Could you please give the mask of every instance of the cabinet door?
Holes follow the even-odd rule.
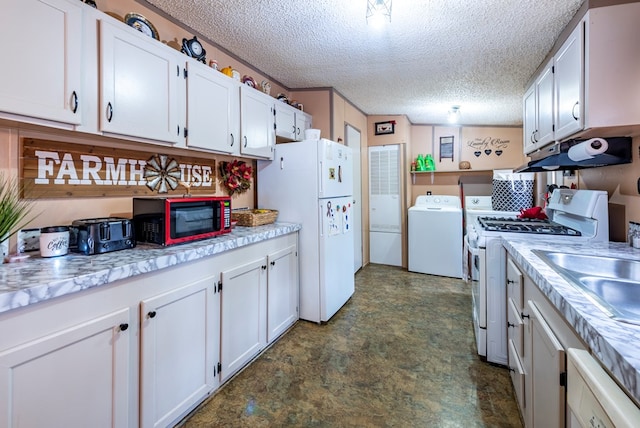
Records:
[[[140,308],[141,326],[141,383],[140,394],[142,427],[169,426],[216,387],[217,344],[219,339],[216,328],[219,322],[219,307],[215,303],[217,295],[214,288],[217,281],[210,277],[141,302]]]
[[[238,122],[233,118],[240,115],[237,102],[231,102],[239,97],[239,86],[236,81],[202,64],[192,61],[187,61],[187,147],[202,149],[228,154],[239,154],[239,129],[234,129]]]
[[[275,140],[274,105],[274,99],[267,95],[243,84],[240,91],[241,95],[241,146],[240,150],[243,155],[269,159],[273,159],[273,148]]]
[[[537,126],[537,148],[541,147],[554,139],[554,85],[553,60],[548,63],[536,81]]]
[[[294,108],[282,102],[277,102],[275,105],[276,136],[282,138],[286,141],[291,141],[295,140],[297,135],[296,128],[296,113]]]
[[[2,41],[2,53],[5,63],[0,69],[0,111],[74,125],[82,124],[80,104],[81,100],[82,42],[82,10],[83,6],[76,0],[8,0],[3,3],[0,19],[0,37]]]
[[[130,310],[126,308],[40,338],[0,353],[0,415],[0,427],[128,427],[129,407],[132,399],[129,395],[129,336]]]
[[[267,321],[268,332],[266,340],[270,343],[279,336],[298,319],[298,304],[297,257],[296,246],[291,246],[267,256],[268,266],[268,283],[267,298],[268,302],[267,311],[268,316]]]
[[[565,385],[560,384],[561,374],[566,373],[565,365],[566,361],[564,349],[542,316],[535,303],[529,300],[527,304],[530,315],[531,365],[528,377],[532,384],[531,411],[533,427],[544,428],[564,427],[565,415]]]
[[[100,122],[100,130],[109,133],[177,144],[181,139],[178,117],[178,84],[185,85],[178,59],[179,53],[157,41],[121,23],[111,23],[105,19],[100,21],[100,73],[101,77]]]
[[[526,92],[524,96],[523,107],[523,146],[525,155],[532,152],[536,149],[537,135],[537,119],[536,96],[536,88],[533,84]]]
[[[521,414],[525,413],[526,400],[525,389],[525,374],[523,366],[521,362],[520,356],[516,350],[514,342],[509,339],[508,345],[509,349],[508,364],[510,374],[516,398]]]
[[[555,100],[555,139],[560,140],[573,134],[583,129],[583,116],[582,111],[584,107],[583,99],[584,89],[584,22],[579,23],[554,58]]]
[[[262,257],[237,267],[222,272],[221,313],[221,381],[225,381],[246,364],[266,346],[266,305],[267,263],[266,258]]]
[[[300,141],[304,140],[305,136],[305,130],[311,128],[311,116],[303,112],[299,111],[300,112],[296,112],[296,133],[295,140]]]

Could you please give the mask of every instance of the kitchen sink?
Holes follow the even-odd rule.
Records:
[[[640,325],[640,261],[617,258],[538,250],[531,250],[539,257],[585,295],[609,316],[617,320]]]

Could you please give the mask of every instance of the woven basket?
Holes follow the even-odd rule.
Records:
[[[242,226],[254,227],[257,226],[274,223],[278,215],[278,210],[252,209],[254,210],[232,210],[231,217],[232,221],[238,221],[237,225]]]

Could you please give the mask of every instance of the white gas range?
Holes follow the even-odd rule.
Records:
[[[481,196],[465,196],[464,203],[464,220],[465,226],[463,242],[463,279],[466,281],[477,281],[479,273],[479,266],[473,263],[474,259],[477,260],[477,245],[473,249],[469,244],[469,239],[477,239],[477,234],[474,225],[479,217],[488,217],[515,218],[521,213],[518,211],[501,211],[493,210],[492,205],[492,196],[483,195]]]
[[[488,362],[507,365],[506,287],[506,253],[502,244],[502,238],[516,239],[582,242],[600,242],[609,240],[608,202],[607,192],[603,191],[556,189],[550,197],[546,210],[549,220],[536,220],[490,217],[478,217],[472,227],[468,229],[468,244],[473,255],[472,263],[478,267],[478,280],[472,282],[473,318],[478,354],[486,358]]]

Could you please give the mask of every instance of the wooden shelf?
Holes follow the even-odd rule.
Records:
[[[444,171],[440,170],[430,171],[410,171],[412,178],[412,184],[415,185],[416,175],[431,174],[431,184],[435,183],[434,182],[434,174],[455,174],[457,175],[471,173],[482,173],[491,172],[494,170],[477,170],[470,169],[466,170],[458,170]]]

